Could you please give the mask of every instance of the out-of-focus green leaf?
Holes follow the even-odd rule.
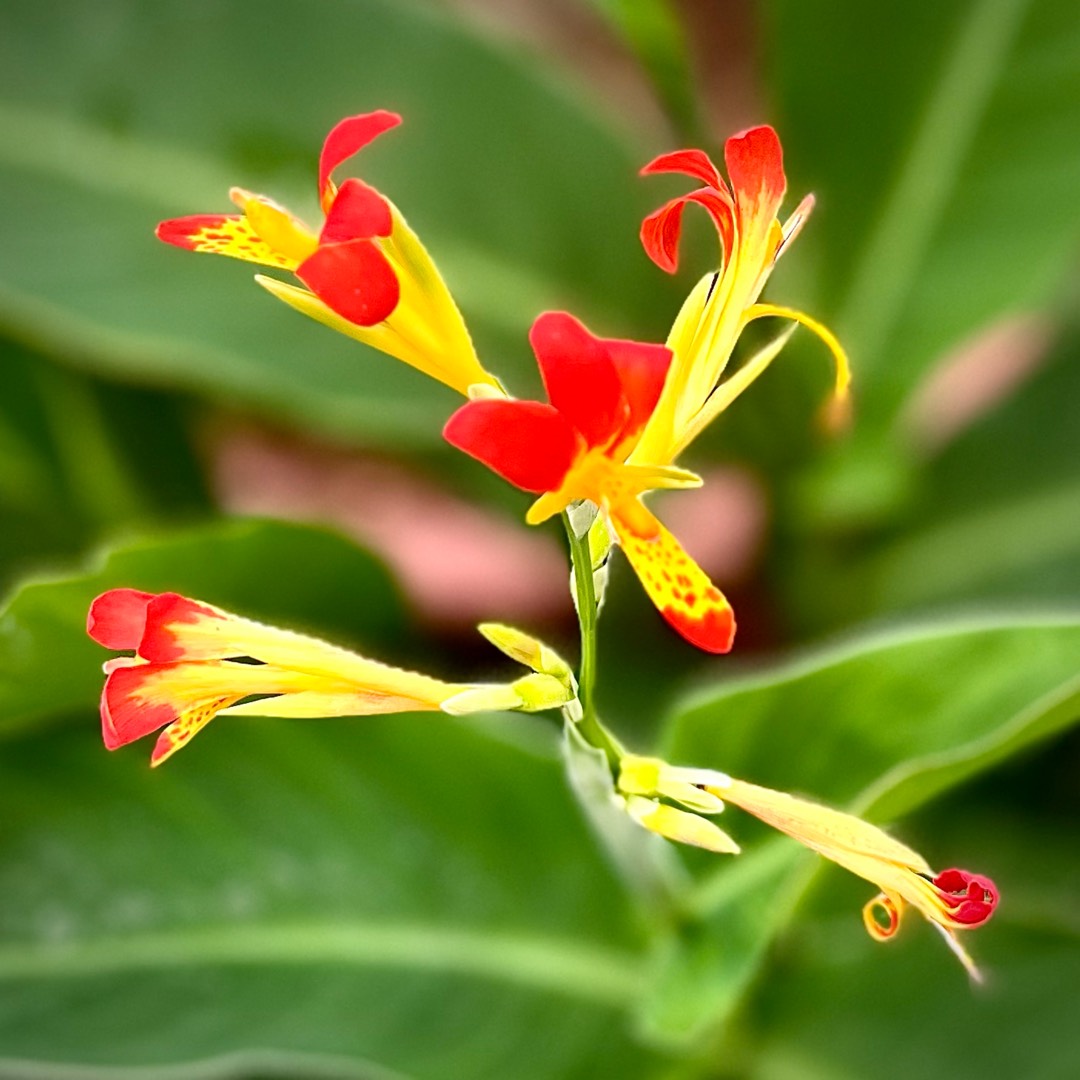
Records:
[[[1037,741],[1066,728],[1080,716],[1080,688],[1076,659],[1080,652],[1080,618],[1063,616],[897,632],[805,660],[692,698],[673,716],[663,754],[671,761],[721,769],[745,779],[858,810],[876,821],[895,818]],[[811,864],[794,842],[774,839],[719,870],[713,860],[689,907],[705,924],[687,931],[663,953],[657,993],[646,1002],[645,1023],[668,1038],[690,1037],[724,1020],[764,963],[769,942],[786,922],[805,889]],[[926,850],[931,862],[962,863],[966,853]],[[761,834],[742,818],[725,826],[735,836]],[[862,933],[853,921],[851,935]]]
[[[110,384],[64,368],[48,358],[0,340],[0,500],[4,527],[0,532],[0,591],[26,574],[52,568],[58,560],[71,558],[102,536],[152,521],[176,521],[207,510],[207,494],[192,450],[184,402],[157,392]]]
[[[380,563],[345,539],[314,528],[271,522],[250,521],[215,524],[160,538],[135,542],[110,553],[99,570],[77,578],[28,584],[15,591],[0,614],[0,728],[9,728],[84,707],[100,693],[100,665],[108,655],[85,635],[85,620],[90,601],[100,592],[119,586],[186,593],[266,622],[287,620],[290,627],[338,637],[341,642],[380,648],[403,637],[403,613],[399,595]]]
[[[585,828],[555,759],[522,751],[443,716],[395,717],[339,722],[216,723],[169,768],[151,772],[140,749],[108,755],[99,744],[93,703],[87,702],[86,730],[9,740],[0,767],[0,804],[6,829],[0,843],[0,875],[6,899],[0,922],[0,1054],[12,1058],[114,1065],[175,1063],[246,1048],[350,1056],[414,1076],[588,1077],[617,1062],[624,1071],[643,1059],[624,1033],[620,1014],[640,988],[640,959],[624,900]]]
[[[399,662],[384,646],[402,632],[401,604],[376,562],[337,537],[306,528],[251,522],[217,526],[121,549],[89,576],[21,588],[0,618],[0,710],[8,727],[0,771],[0,1063],[0,1075],[18,1075],[24,1060],[99,1067],[198,1064],[184,1075],[255,1075],[326,1076],[345,1061],[352,1075],[584,1077],[611,1066],[640,1073],[653,1059],[624,1033],[624,1013],[641,988],[641,951],[633,912],[591,838],[564,780],[553,737],[533,718],[503,717],[469,724],[434,714],[329,721],[217,720],[182,756],[151,772],[145,746],[106,753],[97,732],[102,650],[84,636],[88,599],[109,585],[181,589],[251,615],[322,634]],[[64,727],[34,728],[27,721],[56,713],[68,717]]]
[[[694,141],[701,137],[701,127],[685,31],[669,0],[589,0],[592,5],[600,10],[616,28],[638,58],[649,76],[664,107],[683,138]]]
[[[960,603],[984,608],[1010,603],[1050,603],[1080,594],[1080,425],[1068,422],[1062,407],[1080,394],[1080,345],[1075,334],[1067,334],[1035,376],[1004,404],[979,419],[940,452],[922,463],[915,490],[908,493],[909,516],[858,546],[813,544],[803,534],[778,565],[786,601],[803,627],[834,626],[871,616]],[[878,466],[877,492],[884,486],[880,475],[899,468],[914,485],[915,474],[895,456],[863,460],[869,482]]]
[[[176,0],[106,0],[90,8],[78,3],[8,6],[0,21],[0,325],[24,339],[101,371],[199,389],[218,398],[266,409],[345,439],[432,443],[455,402],[454,394],[398,363],[298,316],[249,283],[253,267],[170,249],[153,238],[153,226],[163,217],[227,209],[230,184],[266,191],[314,219],[316,160],[324,133],[342,116],[381,107],[400,110],[407,124],[365,150],[353,169],[391,196],[424,238],[463,306],[489,366],[513,380],[536,379],[526,344],[527,327],[543,307],[571,305],[602,332],[660,336],[677,305],[674,289],[642,254],[635,233],[650,196],[634,175],[640,159],[629,134],[529,67],[524,57],[503,55],[441,14],[412,3],[255,0],[210,4]]]
[[[1080,340],[1075,333],[1065,339],[1042,371],[1005,405],[979,421],[926,467],[917,525],[896,536],[868,561],[865,600],[875,610],[899,610],[930,601],[1020,597],[1077,595],[1080,587],[1080,429],[1062,414],[1063,405],[1080,395]]]
[[[1050,303],[1076,259],[1080,206],[1070,195],[1080,184],[1080,145],[1072,135],[1080,125],[1080,23],[1071,0],[948,0],[940,4],[876,9],[873,19],[853,0],[823,10],[788,0],[766,0],[773,73],[787,156],[797,189],[811,186],[822,195],[822,206],[804,240],[820,254],[821,306],[837,313],[837,327],[852,353],[858,384],[860,424],[880,429],[928,368],[944,351],[1003,313]]]

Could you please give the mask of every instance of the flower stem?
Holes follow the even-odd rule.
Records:
[[[621,748],[599,720],[595,705],[595,687],[597,663],[597,637],[598,615],[588,529],[580,538],[575,532],[568,514],[563,513],[562,517],[568,537],[572,563],[576,605],[581,635],[581,660],[578,679],[582,717],[578,724],[579,731],[589,744],[603,751],[613,772],[617,772],[622,754]]]

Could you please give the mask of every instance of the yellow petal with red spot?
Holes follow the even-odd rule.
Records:
[[[613,509],[610,514],[611,523],[627,558],[653,603],[669,623],[687,640],[708,652],[725,653],[730,650],[735,632],[734,614],[728,601],[664,526],[641,503],[632,502]]]
[[[188,743],[222,708],[237,698],[225,696],[211,701],[184,713],[162,731],[156,742],[151,758],[151,767],[157,767]]]
[[[163,241],[192,251],[217,254],[286,270],[295,270],[299,261],[276,250],[260,236],[248,219],[242,215],[196,215],[164,221],[157,226],[156,236]]]
[[[230,192],[230,197],[243,211],[251,227],[262,240],[283,259],[288,260],[292,269],[315,252],[319,245],[318,237],[299,220],[282,207],[264,196],[252,194],[234,187]]]

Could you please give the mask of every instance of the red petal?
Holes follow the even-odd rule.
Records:
[[[739,207],[774,217],[786,188],[781,145],[775,129],[767,125],[752,128],[729,138],[725,145],[725,158],[728,172]]]
[[[320,155],[319,165],[318,188],[321,198],[326,191],[331,174],[336,167],[384,132],[402,123],[400,115],[382,109],[374,112],[345,118],[336,125],[327,136]]]
[[[349,178],[342,184],[335,197],[320,235],[320,244],[338,243],[356,239],[366,239],[389,236],[393,225],[389,204],[375,189],[354,178]]]
[[[673,172],[688,175],[721,192],[727,192],[727,186],[717,168],[708,155],[700,149],[687,149],[660,155],[640,170],[641,175],[648,175]]]
[[[534,493],[558,490],[578,453],[580,441],[569,421],[549,404],[527,401],[478,400],[467,403],[451,416],[444,429],[444,436],[450,444],[479,460],[514,485]]]
[[[361,326],[370,326],[385,320],[396,308],[400,295],[399,282],[389,262],[373,242],[364,238],[342,243],[323,245],[296,269],[297,276],[332,310],[349,321]]]
[[[103,739],[107,749],[112,750],[136,740],[176,719],[176,710],[163,703],[147,705],[138,694],[154,670],[150,665],[123,666],[112,670],[106,680],[100,703]]]
[[[603,445],[612,439],[625,423],[628,408],[615,367],[602,340],[591,334],[585,326],[566,312],[545,312],[534,321],[529,336],[551,404],[581,435],[589,446]]]
[[[686,204],[683,196],[670,201],[659,209],[649,215],[643,220],[640,231],[641,242],[649,258],[664,271],[672,274],[677,270],[678,260],[678,245],[681,232],[682,215]]]
[[[154,598],[153,594],[129,588],[117,588],[103,593],[92,601],[87,618],[87,633],[97,643],[109,649],[138,649],[146,625],[148,604]]]
[[[683,211],[687,202],[693,202],[703,207],[710,215],[719,233],[725,253],[730,252],[733,226],[732,216],[733,208],[728,194],[708,188],[696,190],[672,200],[643,220],[640,235],[641,241],[648,256],[663,270],[672,273],[677,269],[679,240],[681,233]]]
[[[152,598],[146,609],[145,630],[137,647],[139,655],[144,659],[156,663],[167,663],[183,658],[186,654],[185,649],[176,643],[176,637],[172,629],[176,625],[193,624],[206,619],[221,620],[221,612],[210,606],[175,593],[162,593]]]
[[[618,375],[624,396],[629,405],[630,413],[625,434],[642,428],[656,407],[672,360],[672,351],[663,345],[637,342],[628,340],[606,339],[604,343]]]
[[[955,905],[950,913],[955,921],[968,925],[978,925],[989,919],[997,906],[999,894],[995,884],[987,877],[956,868],[951,868],[944,871],[933,880],[934,885],[947,895],[951,903]]]

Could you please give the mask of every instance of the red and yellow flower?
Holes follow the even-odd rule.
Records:
[[[537,318],[530,334],[549,402],[489,399],[469,401],[452,416],[444,431],[447,440],[520,488],[541,495],[526,515],[531,524],[539,523],[580,500],[590,500],[600,508],[651,599],[665,617],[687,639],[710,652],[726,652],[731,646],[735,623],[729,603],[640,499],[652,489],[695,487],[702,482],[696,475],[669,465],[657,466],[629,463],[660,397],[671,365],[671,353],[665,346],[597,337],[566,312],[548,312]]]
[[[836,365],[835,394],[843,400],[851,380],[846,354],[833,334],[817,320],[795,309],[757,301],[778,258],[801,229],[813,207],[813,196],[806,197],[782,225],[777,216],[786,188],[781,146],[774,128],[759,125],[726,140],[725,157],[730,186],[704,151],[691,149],[661,155],[642,169],[642,174],[681,173],[699,181],[703,186],[671,200],[643,221],[640,238],[649,257],[668,273],[676,270],[684,209],[692,203],[703,207],[714,221],[720,240],[720,269],[704,276],[685,301],[666,340],[674,359],[663,391],[630,460],[647,465],[672,464],[700,432],[764,371],[786,342],[788,334],[779,336],[725,381],[721,380],[739,337],[748,323],[767,316],[782,317],[813,330],[832,351]]]
[[[919,910],[939,931],[974,978],[979,972],[956,937],[956,932],[976,928],[991,918],[1000,897],[997,888],[988,877],[953,868],[935,874],[923,857],[882,830],[849,814],[711,770],[672,766],[660,759],[625,755],[616,784],[632,816],[643,826],[668,838],[717,851],[739,851],[733,840],[700,815],[720,813],[726,803],[733,804],[881,889],[863,910],[864,925],[875,940],[886,941],[897,933],[907,904]]]
[[[357,178],[347,178],[338,187],[332,176],[337,167],[381,134],[402,122],[398,114],[383,110],[342,119],[324,141],[318,168],[318,193],[324,219],[318,232],[265,196],[234,187],[229,194],[242,213],[193,215],[160,223],[156,235],[168,243],[191,250],[218,254],[294,272],[306,289],[258,274],[255,279],[266,289],[302,313],[405,362],[462,393],[479,384],[497,393],[500,385],[479,363],[464,321],[432,259],[392,201]]]
[[[509,684],[455,684],[383,664],[314,638],[262,624],[175,593],[154,594],[121,587],[97,596],[88,612],[87,631],[96,642],[112,650],[134,650],[134,655],[114,658],[104,665],[107,676],[100,703],[104,743],[112,750],[162,729],[150,761],[157,766],[181,748],[217,714],[309,718],[440,710],[451,714],[508,709],[531,711],[562,706],[574,696],[573,679],[549,652],[544,657],[549,667]],[[502,639],[514,631],[497,627],[488,636],[506,652]]]

